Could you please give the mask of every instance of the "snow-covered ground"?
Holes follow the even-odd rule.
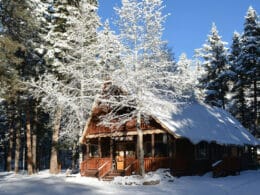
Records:
[[[260,188],[260,171],[249,171],[241,172],[241,175],[215,179],[211,177],[211,174],[207,174],[203,176],[193,176],[177,178],[172,177],[163,169],[153,173],[149,173],[144,180],[155,181],[160,180],[160,183],[156,185],[141,185],[139,184],[145,182],[137,177],[117,177],[114,182],[108,182],[100,181],[94,178],[81,177],[78,175],[72,175],[66,178],[65,174],[60,174],[56,176],[48,174],[48,171],[43,171],[36,175],[30,176],[20,174],[15,176],[13,173],[0,172],[0,194],[3,195],[69,195],[73,194],[82,195],[112,194],[129,195],[137,194],[140,195],[166,194],[187,195],[191,194],[194,195],[243,195],[254,195],[259,194]]]

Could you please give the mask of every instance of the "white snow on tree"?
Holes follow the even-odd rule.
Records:
[[[220,107],[225,108],[226,100],[226,94],[228,90],[227,82],[229,76],[227,70],[228,66],[227,65],[227,48],[225,47],[226,43],[222,41],[220,36],[219,36],[217,28],[213,22],[211,32],[206,42],[201,49],[196,49],[196,55],[203,59],[202,65],[205,69],[205,73],[200,79],[200,86],[204,91],[204,101],[209,104]]]
[[[175,73],[178,77],[179,81],[180,84],[181,82],[183,87],[182,91],[183,95],[185,94],[189,100],[191,98],[196,94],[194,94],[196,90],[195,89],[195,88],[198,83],[198,71],[194,65],[195,62],[187,58],[187,55],[184,53],[182,53],[179,58],[179,60],[176,65],[176,68]]]
[[[165,110],[170,109],[168,101],[179,103],[183,95],[183,91],[185,83],[180,83],[178,75],[171,72],[173,63],[165,53],[164,46],[166,41],[162,41],[163,24],[166,18],[162,13],[163,6],[161,0],[144,0],[140,1],[134,0],[123,0],[121,8],[115,8],[119,18],[118,23],[120,31],[120,39],[125,48],[120,56],[120,61],[123,65],[111,73],[110,80],[107,81],[107,88],[109,95],[99,96],[99,100],[104,106],[108,106],[110,109],[108,113],[102,117],[101,124],[115,128],[120,126],[130,120],[136,120],[136,125],[138,136],[138,157],[140,161],[140,174],[144,176],[143,158],[144,158],[142,142],[141,117],[147,115],[151,115],[156,109],[159,113],[161,109]],[[117,90],[121,91],[118,93],[111,93]]]
[[[37,80],[29,84],[34,87],[33,94],[42,98],[42,104],[49,113],[53,113],[54,123],[58,127],[57,120],[61,120],[59,135],[74,141],[79,136],[91,111],[94,102],[110,108],[110,112],[103,116],[101,124],[115,129],[126,122],[135,119],[137,124],[140,163],[143,168],[142,130],[140,128],[142,116],[148,116],[157,110],[172,110],[172,101],[177,104],[186,102],[192,92],[191,81],[187,79],[186,70],[175,72],[173,67],[174,63],[165,52],[165,46],[166,42],[162,40],[163,25],[166,16],[162,14],[163,5],[161,0],[123,0],[121,8],[116,8],[119,19],[117,23],[121,33],[117,36],[109,27],[109,23],[105,22],[104,28],[98,32],[100,25],[99,19],[96,13],[97,7],[85,0],[80,2],[76,7],[69,4],[55,4],[51,7],[53,10],[54,22],[47,37],[47,47],[48,51],[46,58],[52,68]],[[144,169],[141,168],[141,175],[144,175]],[[129,112],[120,112],[127,108]],[[180,66],[188,62],[184,60]],[[64,11],[70,15],[64,16]]]
[[[243,112],[248,114],[248,117],[244,116],[244,118],[249,124],[245,125],[255,133],[260,132],[259,126],[260,122],[260,113],[259,102],[260,96],[259,92],[260,84],[259,85],[260,79],[260,36],[259,17],[256,11],[250,6],[245,17],[244,30],[243,34],[241,36],[240,42],[241,46],[240,47],[241,49],[236,61],[237,65],[236,69],[240,74],[239,84],[244,86],[244,90],[243,92],[245,97],[245,101],[246,106],[244,108]],[[249,113],[246,109],[251,110]]]

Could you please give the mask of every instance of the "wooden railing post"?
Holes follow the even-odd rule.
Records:
[[[86,144],[86,159],[88,159],[90,155],[90,145],[88,141]]]
[[[155,135],[153,134],[151,134],[151,143],[152,153],[152,157],[156,156],[155,155]]]
[[[102,163],[99,167],[98,170],[97,175],[99,179],[103,178],[104,176],[110,172],[111,168],[112,161],[111,160],[113,159],[109,159],[107,160],[106,160],[103,162]]]
[[[100,159],[102,157],[101,144],[101,137],[98,137],[98,152]]]

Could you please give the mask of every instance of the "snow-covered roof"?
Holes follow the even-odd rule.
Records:
[[[202,141],[212,142],[216,142],[219,144],[227,144],[242,145],[246,144],[253,145],[259,145],[259,141],[247,130],[230,114],[222,109],[221,108],[213,107],[200,103],[195,102],[179,106],[175,107],[172,111],[158,112],[153,112],[155,119],[165,128],[171,133],[178,137],[184,137],[189,139],[192,143],[196,144]]]

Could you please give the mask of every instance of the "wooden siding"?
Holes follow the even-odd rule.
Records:
[[[116,132],[126,132],[124,133],[131,132],[135,132],[136,130],[136,119],[132,119],[122,126],[116,129],[112,128],[105,127],[101,125],[98,125],[100,121],[98,117],[97,116],[93,116],[87,128],[87,135],[100,134],[106,134]],[[148,122],[145,122],[142,118],[141,127],[144,130],[148,130],[162,129],[162,128],[156,121],[151,118]]]
[[[91,176],[101,178],[111,171],[112,171],[112,160],[109,158],[89,158],[81,163],[80,172],[82,176]],[[172,162],[170,157],[157,157],[153,158],[146,158],[144,159],[145,171],[147,172],[154,171],[160,168],[170,168]],[[123,171],[124,175],[138,174],[139,170],[139,162],[137,159],[133,158],[126,158],[125,161],[125,168],[119,171]]]
[[[214,166],[212,171],[213,173],[213,177],[218,177],[230,175],[235,175],[240,173],[241,167],[241,159],[238,157],[226,157],[222,159],[224,160],[219,161],[216,166]]]
[[[177,139],[175,143],[175,151],[173,160],[172,171],[173,175],[178,176],[186,175],[190,175],[192,172],[192,170],[191,170],[194,159],[194,145],[187,139]]]

